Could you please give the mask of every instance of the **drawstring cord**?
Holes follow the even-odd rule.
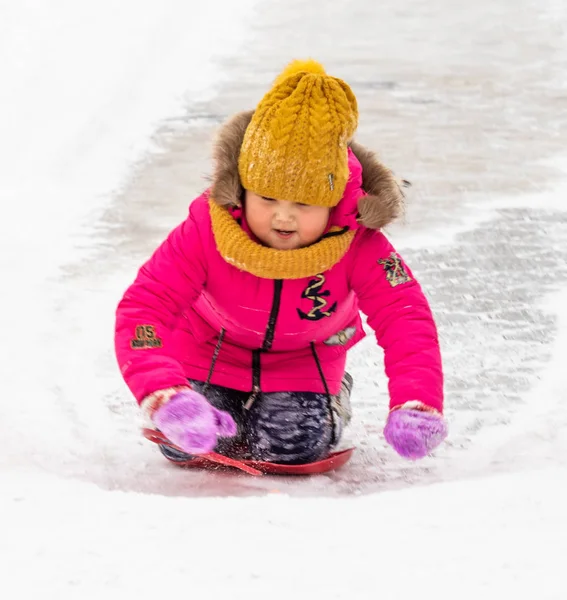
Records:
[[[202,394],[206,396],[206,394],[210,385],[211,380],[216,363],[224,339],[225,333],[225,329],[221,327],[221,330],[218,341],[215,348],[213,355],[211,364],[205,385],[204,385]]]
[[[332,397],[329,391],[328,385],[317,353],[316,351],[314,342],[310,342],[311,350],[322,382],[324,387],[327,398],[328,403],[328,407],[330,415],[333,438],[336,442],[336,434],[337,436],[335,417],[333,408],[332,403]]]

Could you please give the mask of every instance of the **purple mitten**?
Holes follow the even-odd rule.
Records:
[[[443,416],[439,413],[428,412],[417,409],[401,409],[392,411],[389,415],[384,431],[385,439],[396,451],[402,457],[414,460],[424,457],[439,445],[447,437],[447,427]]]
[[[152,417],[154,423],[170,441],[189,454],[202,454],[212,451],[217,443],[217,437],[233,437],[237,431],[237,426],[229,413],[214,408],[203,395],[193,390],[184,390],[175,394],[171,399],[156,410]]]

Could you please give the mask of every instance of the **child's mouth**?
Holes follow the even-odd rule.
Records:
[[[287,239],[292,236],[295,232],[294,231],[282,230],[276,229],[274,230],[278,236],[284,239]]]

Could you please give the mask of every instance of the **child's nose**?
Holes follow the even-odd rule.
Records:
[[[293,211],[292,207],[284,205],[280,205],[277,209],[276,214],[276,219],[282,222],[291,222],[293,219]]]

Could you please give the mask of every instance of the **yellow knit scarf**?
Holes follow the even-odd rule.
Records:
[[[293,250],[279,250],[263,246],[252,240],[231,215],[227,208],[218,205],[210,198],[209,203],[213,234],[217,248],[224,260],[238,268],[259,277],[270,279],[299,279],[325,272],[339,262],[346,253],[355,235],[355,231],[349,231],[326,238],[310,246]],[[339,227],[332,227],[330,232],[341,231]]]

